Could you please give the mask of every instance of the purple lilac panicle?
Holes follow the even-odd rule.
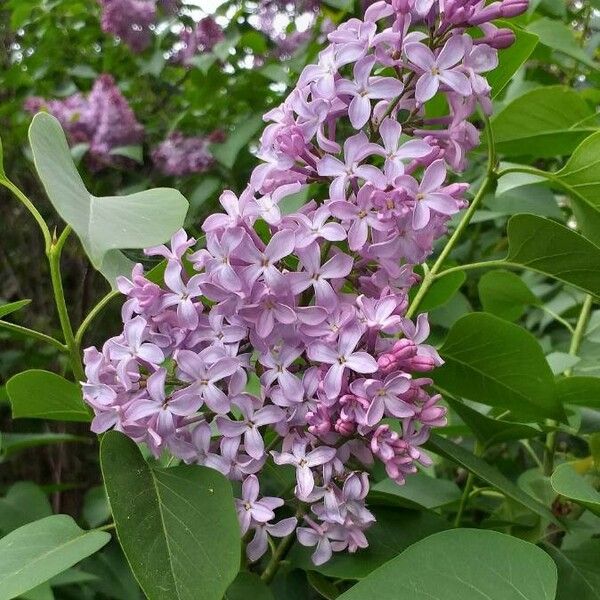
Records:
[[[182,176],[207,171],[213,165],[214,161],[209,149],[210,139],[202,136],[186,137],[179,132],[172,132],[165,140],[155,147],[152,153],[152,159],[155,166],[165,175]]]
[[[87,97],[79,93],[73,95],[63,100],[47,100],[37,97],[28,98],[25,103],[25,109],[32,114],[45,110],[57,118],[60,122],[72,145],[83,143],[89,146],[87,157],[88,165],[94,170],[98,170],[105,166],[118,164],[126,160],[110,153],[116,148],[143,143],[144,128],[138,123],[132,110],[111,76],[104,74],[97,79]]]
[[[150,45],[152,37],[152,29],[156,20],[156,0],[98,0],[102,8],[101,25],[103,31],[118,37],[134,52],[139,53],[143,51]]]
[[[168,246],[150,248],[146,253],[167,259],[164,287],[149,282],[138,264],[130,279],[119,278],[118,286],[127,299],[123,307],[124,333],[86,352],[85,397],[96,413],[92,427],[97,433],[112,427],[147,445],[157,457],[165,449],[185,461],[209,466],[242,483],[242,496],[237,504],[242,532],[255,531],[246,553],[255,561],[267,550],[267,537],[288,535],[297,525],[294,516],[276,522],[282,498],[260,497],[261,470],[267,461],[294,467],[296,474],[295,498],[305,516],[296,529],[299,544],[315,547],[312,560],[319,565],[339,551],[354,552],[368,545],[365,531],[375,519],[364,503],[369,489],[368,470],[375,460],[382,462],[389,477],[400,484],[421,465],[431,464],[422,447],[432,428],[445,425],[445,412],[427,374],[442,362],[436,350],[425,343],[429,333],[427,315],[407,318],[408,291],[420,280],[412,268],[430,255],[435,241],[446,233],[447,220],[465,206],[466,184],[448,182],[447,169],[463,170],[467,152],[478,143],[478,132],[467,120],[478,106],[490,111],[489,88],[483,73],[495,67],[497,48],[506,46],[509,34],[484,20],[523,12],[527,3],[507,0],[485,6],[483,0],[391,0],[372,3],[363,20],[351,19],[329,35],[330,45],[304,70],[297,85],[280,107],[270,110],[258,153],[262,161],[239,197],[227,190],[220,198],[224,211],[205,220],[206,247],[186,256],[196,273],[190,277],[181,259],[194,242],[180,230]],[[315,181],[329,192],[292,214],[284,215],[279,202]],[[433,95],[442,93],[450,110],[445,117],[427,118],[423,106]],[[267,244],[254,227],[262,219],[272,234]],[[252,373],[259,377],[260,391],[251,394],[247,384]],[[484,35],[473,40],[466,32],[473,25],[479,25]],[[394,429],[383,418],[395,420]]]

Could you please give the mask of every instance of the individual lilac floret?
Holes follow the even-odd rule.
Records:
[[[166,452],[188,463],[205,465],[242,484],[241,497],[236,501],[242,534],[252,537],[245,550],[250,561],[261,559],[269,545],[269,537],[288,537],[295,531],[299,543],[313,548],[312,561],[320,565],[338,551],[356,552],[368,545],[367,531],[376,518],[367,506],[370,470],[377,461],[397,484],[432,462],[422,448],[434,427],[444,427],[446,411],[427,374],[443,363],[435,348],[426,343],[430,328],[425,313],[408,319],[411,288],[421,280],[414,267],[428,259],[438,239],[446,234],[449,219],[466,205],[467,185],[452,179],[467,166],[467,153],[479,143],[479,133],[469,119],[479,106],[489,113],[491,89],[484,75],[497,64],[497,51],[511,40],[488,21],[524,10],[521,0],[507,0],[486,5],[484,0],[380,0],[367,7],[364,20],[351,19],[329,34],[330,43],[303,72],[295,88],[281,105],[270,110],[257,153],[261,161],[251,174],[249,185],[238,195],[227,189],[219,199],[224,211],[209,216],[201,226],[205,234],[199,250],[183,230],[174,234],[170,244],[146,250],[167,262],[162,284],[151,283],[137,264],[130,279],[120,278],[117,285],[127,298],[122,310],[124,332],[85,354],[84,398],[94,410],[93,431],[115,428],[148,447],[156,458]],[[259,488],[265,470],[291,468],[296,480],[280,498],[260,497]],[[285,211],[288,197],[328,189],[295,211]],[[423,104],[437,94],[447,111],[431,118]],[[473,25],[481,30],[472,39]]]

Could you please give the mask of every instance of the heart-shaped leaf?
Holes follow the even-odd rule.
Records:
[[[159,188],[123,196],[97,197],[89,193],[76,169],[70,154],[66,138],[58,120],[46,113],[39,113],[34,117],[29,130],[29,137],[36,169],[51,202],[59,214],[77,233],[92,264],[113,284],[117,275],[131,272],[132,262],[118,249],[143,248],[163,243],[183,225],[188,205],[186,200],[178,191],[167,188]]]

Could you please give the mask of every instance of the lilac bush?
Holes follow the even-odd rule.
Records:
[[[204,222],[205,242],[200,250],[189,253],[196,242],[180,230],[167,245],[148,249],[146,254],[165,259],[164,286],[150,280],[138,263],[130,279],[119,278],[118,288],[127,298],[122,310],[124,330],[101,347],[85,350],[84,397],[96,414],[91,428],[97,433],[113,428],[146,445],[157,458],[165,450],[184,461],[209,466],[243,485],[237,508],[243,535],[252,532],[246,554],[254,562],[267,550],[267,538],[296,534],[300,544],[316,547],[312,561],[320,565],[338,551],[367,547],[365,531],[376,520],[366,506],[369,468],[378,460],[397,484],[431,461],[422,448],[432,428],[445,425],[445,411],[426,374],[443,362],[427,341],[429,330],[426,314],[415,316],[409,308],[409,291],[420,279],[414,268],[431,254],[435,241],[446,234],[448,220],[466,205],[467,184],[451,180],[447,172],[465,170],[467,152],[479,143],[478,131],[468,120],[478,107],[490,111],[490,88],[483,74],[497,66],[497,50],[511,44],[512,31],[494,27],[489,20],[521,14],[528,6],[525,0],[505,0],[484,7],[483,0],[396,0],[376,2],[367,9],[364,20],[351,19],[333,31],[316,64],[306,66],[297,85],[281,106],[269,111],[258,154],[261,161],[241,195],[226,190],[220,198],[224,212],[209,216]],[[293,497],[260,497],[261,472],[267,462],[294,467]],[[285,200],[312,184],[329,192],[286,215]],[[437,94],[446,98],[447,115],[429,117],[424,105]],[[277,513],[285,503],[296,511]],[[469,35],[476,24],[483,36]]]
[[[150,45],[152,38],[152,29],[156,20],[156,0],[98,0],[102,8],[101,25],[103,31],[118,37],[134,52],[142,52]],[[167,8],[174,8],[170,7],[167,3]]]
[[[208,170],[213,165],[214,161],[209,149],[210,137],[196,136],[186,137],[180,132],[174,132],[152,150],[152,158],[154,165],[165,175],[181,176]]]

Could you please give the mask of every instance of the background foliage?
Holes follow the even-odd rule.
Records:
[[[418,296],[419,310],[429,310],[434,340],[447,364],[433,375],[451,410],[450,424],[428,443],[436,464],[398,488],[376,472],[370,502],[379,522],[368,532],[372,547],[356,555],[341,555],[315,568],[304,549],[295,546],[269,587],[253,572],[239,568],[237,525],[228,511],[232,490],[212,472],[147,462],[135,445],[112,433],[103,437],[100,453],[76,385],[62,378],[69,367],[59,349],[21,335],[19,325],[59,335],[41,237],[24,208],[1,189],[0,318],[14,325],[0,328],[0,373],[2,408],[0,538],[0,598],[142,598],[141,587],[149,598],[193,598],[200,588],[208,598],[331,598],[398,597],[400,588],[412,597],[475,598],[473,587],[494,599],[515,598],[515,588],[526,598],[600,599],[600,333],[600,187],[599,76],[600,8],[595,1],[538,0],[516,21],[517,44],[506,52],[491,79],[495,93],[495,112],[491,122],[494,144],[472,155],[469,181],[485,188],[451,254],[443,253],[426,274]],[[95,196],[125,195],[161,185],[178,188],[191,201],[186,223],[192,233],[226,186],[240,192],[255,161],[251,152],[264,112],[277,101],[320,48],[322,24],[361,13],[361,4],[336,0],[322,3],[317,13],[292,4],[279,34],[258,29],[257,3],[226,1],[214,13],[225,28],[225,40],[184,68],[168,59],[181,25],[191,25],[205,14],[188,4],[179,16],[165,14],[148,49],[139,55],[101,30],[97,4],[75,0],[10,0],[0,5],[0,113],[5,173],[32,199],[47,222],[60,224],[37,179],[26,140],[30,117],[22,107],[28,97],[60,98],[89,89],[100,73],[111,73],[145,130],[143,147],[127,150],[136,159],[99,170],[89,168],[80,148],[71,147],[87,190]],[[152,165],[151,149],[175,129],[194,136],[222,132],[210,150],[216,160],[208,172],[177,178],[164,176]],[[62,258],[68,307],[76,325],[109,289],[71,240]],[[118,306],[114,302],[84,337],[86,344],[103,340],[118,327]],[[295,34],[294,19],[312,26],[296,51],[281,55],[281,39]],[[152,529],[141,530],[134,519],[126,536],[119,526],[135,515],[151,515]],[[149,540],[159,540],[150,577],[144,578]],[[192,517],[182,497],[216,518]],[[111,530],[115,519],[135,580]],[[180,547],[186,547],[193,569],[178,565]],[[206,561],[220,543],[218,569]],[[500,167],[486,173],[487,152]],[[497,572],[511,572],[511,579],[503,582]],[[103,474],[110,500],[110,510],[102,484]],[[274,491],[288,483],[272,481]]]

